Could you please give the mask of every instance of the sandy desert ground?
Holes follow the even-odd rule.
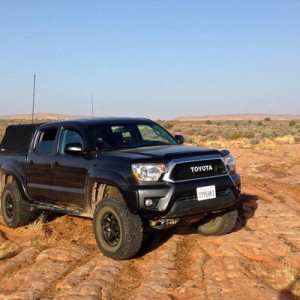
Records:
[[[300,299],[300,144],[278,145],[269,150],[255,145],[250,149],[235,148],[231,150],[237,159],[238,171],[242,175],[243,190],[239,205],[239,219],[232,233],[217,237],[200,236],[191,225],[153,234],[145,244],[137,257],[131,260],[118,262],[107,258],[98,251],[92,232],[92,220],[67,216],[44,216],[45,220],[15,230],[5,227],[0,215],[0,299],[171,299],[258,299]]]

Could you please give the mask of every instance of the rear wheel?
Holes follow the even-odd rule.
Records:
[[[209,235],[222,235],[231,232],[235,225],[237,220],[237,211],[236,209],[232,209],[218,214],[211,214],[202,220],[198,223],[198,227],[197,229],[200,234]]]
[[[18,186],[16,182],[8,183],[4,188],[1,200],[1,208],[4,221],[6,225],[12,228],[23,226],[28,224],[30,219],[30,208],[24,199],[19,190]]]
[[[94,233],[99,249],[107,256],[117,260],[129,259],[135,255],[139,250],[141,246],[143,238],[143,226],[140,217],[131,213],[128,209],[123,199],[109,197],[102,200],[97,206],[95,212],[93,221],[94,225]]]

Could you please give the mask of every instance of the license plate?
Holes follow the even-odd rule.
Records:
[[[212,186],[206,186],[197,188],[197,197],[198,201],[206,200],[208,199],[212,199],[216,198],[216,190],[215,185],[210,185]]]

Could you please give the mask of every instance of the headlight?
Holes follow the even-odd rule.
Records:
[[[160,179],[161,175],[167,172],[168,171],[165,165],[163,164],[151,164],[141,163],[139,164],[133,164],[132,166],[132,170],[135,177],[136,178],[141,181],[157,181]]]
[[[223,157],[225,165],[230,173],[235,173],[235,161],[233,155],[229,154]]]

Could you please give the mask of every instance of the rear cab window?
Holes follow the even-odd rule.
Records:
[[[54,152],[55,148],[55,144],[57,132],[57,128],[50,128],[48,129],[40,130],[36,139],[34,147],[34,151],[40,154],[44,154],[48,155]]]

